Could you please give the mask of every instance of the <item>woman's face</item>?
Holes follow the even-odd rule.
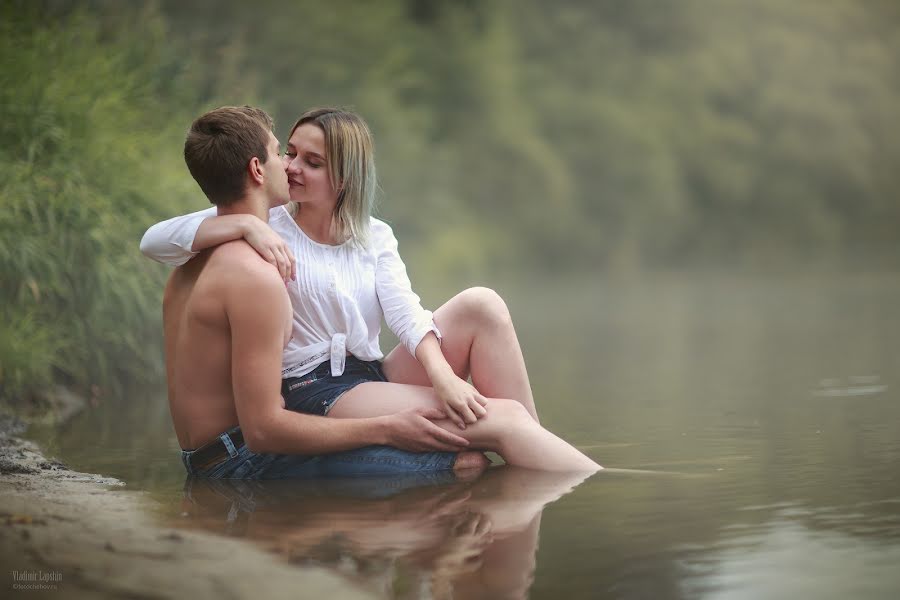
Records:
[[[337,193],[330,181],[326,158],[324,132],[316,125],[307,123],[296,128],[289,139],[283,160],[288,179],[290,196],[291,200],[302,203],[320,204],[324,206],[334,206],[337,201]]]

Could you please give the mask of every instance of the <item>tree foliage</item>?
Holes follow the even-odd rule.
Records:
[[[0,120],[0,209],[0,269],[3,284],[0,290],[0,390],[6,398],[22,397],[58,383],[83,387],[159,375],[158,353],[146,349],[158,349],[159,302],[163,271],[140,257],[135,248],[147,221],[183,205],[193,192],[184,186],[178,152],[183,124],[179,109],[160,110],[167,65],[158,50],[163,46],[153,14],[132,15],[146,20],[126,38],[104,29],[90,14],[76,13],[56,22],[44,23],[35,5],[6,6],[0,19],[0,52],[4,62],[0,77],[0,101],[5,119]]]
[[[473,1],[411,0],[309,2],[161,1],[148,5],[95,0],[4,3],[2,29],[0,215],[3,320],[0,329],[0,384],[8,395],[55,376],[86,385],[120,371],[140,373],[159,355],[158,302],[163,272],[138,256],[136,244],[145,226],[166,215],[202,207],[205,202],[180,162],[181,135],[195,115],[218,104],[257,104],[274,114],[282,135],[303,110],[322,103],[354,107],[366,117],[375,132],[384,193],[380,213],[394,224],[419,286],[449,281],[462,285],[500,273],[592,272],[705,264],[770,266],[814,260],[896,262],[900,190],[900,7],[890,0],[659,2],[648,0]]]

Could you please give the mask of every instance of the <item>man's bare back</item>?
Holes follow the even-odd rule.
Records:
[[[243,240],[227,243],[202,253],[172,273],[166,287],[163,303],[163,310],[169,401],[175,429],[180,445],[184,449],[197,449],[239,423],[234,394],[232,372],[232,347],[234,334],[229,318],[229,311],[241,310],[242,305],[253,304],[260,310],[281,312],[283,316],[283,347],[290,338],[292,317],[289,299],[276,269],[265,261]],[[258,295],[247,297],[247,290],[254,290]]]

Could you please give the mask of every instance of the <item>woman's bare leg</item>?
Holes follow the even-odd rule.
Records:
[[[475,388],[484,396],[490,398],[507,398],[519,401],[537,422],[538,418],[524,359],[508,309],[502,298],[493,290],[482,288],[469,288],[456,295],[434,312],[434,320],[443,335],[441,346],[442,352],[455,373],[464,380],[470,377]],[[384,359],[384,369],[389,381],[430,387],[430,381],[422,366],[403,345],[399,345]]]
[[[481,554],[481,563],[477,571],[470,573],[463,573],[452,582],[456,597],[517,598],[527,598],[529,590],[533,582],[536,568],[536,557],[541,519],[541,513],[538,513],[527,526],[511,535],[493,541]]]
[[[506,399],[488,399],[486,415],[462,431],[449,419],[435,421],[438,425],[470,441],[470,448],[496,452],[509,464],[533,469],[557,471],[597,471],[600,466],[566,442],[545,429],[530,416],[521,403]],[[356,386],[342,396],[329,411],[329,416],[339,418],[363,418],[387,415],[418,407],[440,407],[440,403],[431,387],[379,382],[367,382]]]
[[[573,471],[566,472],[539,471],[505,465],[487,471],[479,479],[465,505],[467,510],[487,516],[491,523],[493,533],[499,538],[521,531],[536,517],[540,515],[544,507],[566,495],[591,476],[590,473]]]

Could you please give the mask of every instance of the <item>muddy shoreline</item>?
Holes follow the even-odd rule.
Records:
[[[36,445],[20,437],[26,426],[18,419],[0,416],[0,589],[3,597],[52,598],[251,598],[368,598],[373,596],[321,568],[291,566],[245,542],[199,533],[182,531],[159,525],[151,516],[153,500],[143,493],[123,490],[123,483],[109,477],[72,471],[60,462],[44,456]]]

